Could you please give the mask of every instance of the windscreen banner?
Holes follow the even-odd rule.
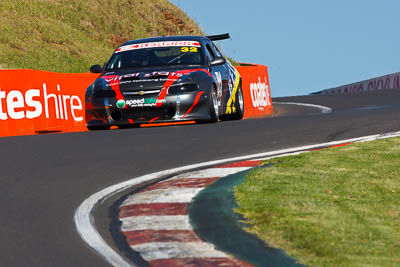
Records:
[[[247,66],[236,66],[242,78],[242,87],[244,98],[245,109],[244,118],[253,118],[262,117],[273,113],[273,108],[271,96],[270,86],[268,74],[268,70],[267,66],[262,65],[248,64],[244,64]]]
[[[28,70],[0,70],[0,136],[7,136],[28,135],[45,133],[86,131],[84,119],[85,112],[84,107],[84,98],[86,88],[95,80],[98,75],[90,74],[72,74],[54,73],[42,71]]]

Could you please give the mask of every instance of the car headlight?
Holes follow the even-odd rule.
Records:
[[[171,94],[179,94],[193,92],[198,91],[199,88],[197,84],[183,84],[179,85],[173,85],[169,88],[168,93]]]
[[[93,97],[98,98],[111,97],[115,97],[116,95],[115,91],[113,91],[109,85],[108,87],[106,83],[103,79],[99,79],[95,81],[95,82],[92,86],[92,93]]]
[[[99,89],[101,90],[94,90],[93,95],[93,97],[115,97],[116,95],[116,94],[113,90],[107,89],[109,90],[105,90]]]

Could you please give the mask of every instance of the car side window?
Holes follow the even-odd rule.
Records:
[[[223,57],[222,53],[220,51],[217,46],[213,43],[212,46],[212,48],[215,53],[216,57]]]
[[[213,62],[212,61],[215,57],[214,51],[212,49],[210,45],[211,44],[206,44],[206,51],[207,57],[209,61],[209,62]]]

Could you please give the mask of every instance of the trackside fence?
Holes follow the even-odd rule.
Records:
[[[371,79],[366,80],[341,86],[333,88],[328,89],[314,93],[315,94],[350,94],[366,92],[372,92],[382,90],[400,89],[400,72],[390,74]]]

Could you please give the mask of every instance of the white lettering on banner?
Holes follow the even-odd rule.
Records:
[[[42,106],[40,102],[41,101],[36,101],[35,102],[34,97],[40,97],[40,90],[36,89],[32,89],[28,91],[27,91],[25,95],[25,101],[27,105],[28,106],[34,108],[34,111],[27,110],[26,114],[26,118],[31,119],[38,117],[40,117],[42,113]]]
[[[68,114],[70,110],[72,116],[75,121],[82,121],[84,116],[77,116],[76,112],[84,110],[81,99],[75,95],[68,95],[48,93],[46,83],[43,83],[43,96],[41,96],[41,90],[37,89],[30,89],[25,92],[25,95],[18,90],[12,90],[8,92],[0,90],[0,120],[7,120],[8,118],[17,120],[26,118],[29,119],[33,119],[42,116],[43,110],[42,102],[44,105],[45,115],[46,119],[51,117],[49,106],[54,107],[55,113],[55,117],[58,119],[68,120]],[[57,85],[57,92],[61,91],[60,85]]]
[[[381,90],[394,89],[400,89],[400,73],[394,73],[388,75],[375,78],[363,81],[342,86],[321,91],[320,93],[327,94],[347,94],[364,92]]]
[[[261,82],[261,78],[259,76],[258,81],[258,83],[251,83],[250,86],[250,92],[253,105],[256,108],[262,107],[266,107],[271,105],[270,100],[269,86],[266,78],[265,77],[265,82]]]
[[[48,118],[50,117],[49,110],[49,99],[52,98],[53,98],[56,114],[56,118],[59,119],[59,110],[57,98],[55,94],[47,94],[47,86],[48,85],[44,84],[43,85],[44,100],[45,106],[45,112],[46,118]]]
[[[3,90],[2,92],[0,87],[0,120],[6,120],[7,118],[7,113],[4,113],[3,110],[2,99],[6,97],[6,94]]]
[[[78,117],[75,115],[75,110],[81,110],[83,109],[81,100],[80,99],[78,96],[75,95],[71,97],[71,112],[73,117],[75,121],[82,121],[83,119],[83,117],[82,116]],[[77,105],[74,104],[74,101],[78,102],[77,103]]]
[[[21,119],[25,117],[25,115],[24,111],[16,111],[16,109],[19,109],[24,107],[24,98],[21,92],[15,90],[13,91],[12,91],[8,94],[6,99],[7,103],[7,107],[8,115],[13,119]]]

